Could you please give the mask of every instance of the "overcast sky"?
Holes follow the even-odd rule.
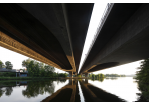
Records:
[[[85,44],[80,65],[81,66],[85,57],[85,54],[87,54],[89,48],[95,34],[97,27],[98,26],[104,11],[107,4],[108,3],[102,2],[104,3],[98,2],[94,4],[94,7],[91,19],[90,24],[88,31],[88,34],[87,35]],[[0,60],[3,62],[10,61],[13,65],[13,69],[18,69],[22,68],[22,61],[28,58],[28,57],[25,56],[9,50],[2,47],[0,47]],[[135,68],[139,67],[140,63],[140,61],[136,61],[138,62],[133,62],[133,63],[120,66],[112,68],[99,71],[93,73],[96,73],[94,74],[101,73],[105,73],[103,74],[109,73],[126,74],[136,74],[134,73],[138,70]],[[56,69],[56,73],[57,72],[61,73],[60,72],[64,73],[64,71]]]

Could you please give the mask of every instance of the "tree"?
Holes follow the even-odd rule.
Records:
[[[94,73],[92,73],[88,76],[92,78],[92,74]]]
[[[6,67],[6,69],[8,69],[12,70],[13,66],[10,61],[6,61],[5,63]]]
[[[95,74],[92,74],[92,78],[95,78]]]
[[[22,66],[27,68],[28,69],[29,64],[31,60],[29,57],[27,60],[23,60],[22,62]]]
[[[0,61],[0,69],[3,68],[5,68],[5,66],[1,60]]]
[[[55,69],[55,68],[49,65],[39,62],[35,61],[36,60],[26,59],[28,60],[23,60],[22,62],[22,66],[27,68],[29,76],[37,77],[41,76],[39,77],[46,77],[50,76],[51,77],[55,75],[53,74]]]
[[[136,77],[138,84],[138,88],[141,92],[141,97],[142,99],[141,100],[149,101],[149,84],[148,86],[149,82],[149,58],[147,59],[146,59],[140,63],[142,64],[139,66],[141,67],[137,68],[141,70],[137,72]]]
[[[100,78],[104,78],[104,74],[101,73],[100,76]]]
[[[49,65],[45,65],[44,67],[45,71],[51,71],[53,74],[55,70],[55,68]]]

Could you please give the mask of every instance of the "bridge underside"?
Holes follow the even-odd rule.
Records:
[[[78,73],[78,70],[82,53],[87,32],[94,4],[90,3],[75,3],[68,3],[64,4],[58,3],[57,4],[51,3],[42,4],[38,3],[23,4],[19,3],[20,4],[0,4],[0,46],[4,47],[32,58],[50,65],[73,74]],[[149,41],[149,4],[133,3],[117,3],[111,5],[107,12],[103,21],[100,28],[98,28],[97,35],[90,48],[79,74],[85,74],[96,71],[128,63],[139,60],[144,59],[149,57],[149,47],[148,49]]]
[[[70,4],[66,4],[56,3],[58,4],[50,3],[43,4],[37,3],[33,3],[35,4],[30,3],[24,4],[26,3],[20,4],[22,3],[16,4],[6,4],[2,3],[4,4],[0,4],[0,46],[2,46],[9,49],[27,56],[32,58],[60,69],[66,71],[71,72],[69,71],[78,72],[79,65],[81,57],[86,36],[91,16],[93,7],[94,4],[90,3],[83,4],[83,3],[79,4],[79,3],[75,4],[71,3]]]
[[[120,65],[128,63],[147,58],[149,57],[149,46],[148,48],[149,42],[149,4],[132,4],[134,3],[128,4],[121,4],[117,3],[119,4],[113,4],[110,9],[108,13],[101,29],[102,30],[98,29],[97,36],[92,45],[81,69],[80,70],[79,74],[84,73],[89,73]]]

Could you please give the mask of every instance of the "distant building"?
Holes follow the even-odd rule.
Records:
[[[19,75],[19,77],[27,77],[28,75],[28,73],[22,72],[20,72]]]
[[[19,77],[27,77],[28,76],[28,72],[26,71],[27,72],[23,72],[23,70],[19,70],[13,69],[11,70],[3,68],[1,70],[0,68],[0,72],[9,72],[16,73],[16,78],[18,73],[19,75]]]

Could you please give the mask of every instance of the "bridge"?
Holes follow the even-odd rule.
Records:
[[[114,4],[111,4],[108,9],[108,10],[105,15],[101,24],[97,31],[95,38],[84,61],[83,65],[80,70],[79,74],[86,74],[100,70],[128,63],[144,59],[149,57],[149,51],[148,47],[149,43],[148,38],[149,40],[149,23],[148,25],[149,19],[149,4],[144,4],[130,3],[132,4],[126,3],[118,3]]]
[[[36,3],[19,3],[17,4],[0,4],[0,46],[1,46],[24,55],[52,66],[67,72],[72,76],[72,74],[77,74],[80,65],[80,61],[88,28],[90,21],[94,4],[92,3],[48,3],[44,4]],[[148,25],[149,19],[149,4],[133,3],[116,3],[109,5],[101,24],[98,28],[96,33],[95,38],[92,44],[81,68],[78,74],[86,74],[100,70],[124,64],[143,59],[149,57],[148,41],[149,35]]]
[[[50,65],[62,70],[70,73],[71,76],[74,73],[78,73],[78,70],[82,53],[87,32],[94,4],[92,3],[69,3],[64,4],[62,3],[45,3],[47,4],[41,3],[30,3],[24,4],[26,3],[20,4],[22,3],[14,4],[5,4],[1,3],[0,6],[1,11],[0,12],[0,46],[1,46],[24,55],[34,59]]]

